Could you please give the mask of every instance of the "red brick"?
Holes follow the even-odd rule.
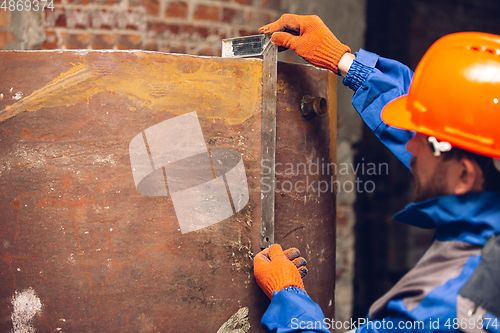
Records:
[[[222,21],[226,23],[229,23],[233,22],[234,18],[236,15],[237,10],[232,8],[223,8],[222,17]]]
[[[84,10],[77,9],[75,10],[67,10],[65,14],[66,18],[66,26],[69,28],[82,29],[86,29],[90,27],[91,27],[91,22],[89,13],[86,9]]]
[[[162,34],[166,32],[170,32],[174,34],[179,34],[181,28],[180,25],[176,24],[169,24],[162,22],[148,22],[147,26],[147,30],[149,31],[153,31],[157,34]]]
[[[121,0],[90,0],[91,4],[104,5],[111,6],[115,5],[119,5],[121,2]]]
[[[240,29],[238,32],[238,36],[246,36],[258,34],[258,30],[257,29],[255,30]]]
[[[147,26],[147,18],[146,14],[138,11],[127,10],[129,11],[121,12],[117,13],[115,22],[115,26],[120,29],[135,30],[146,30]]]
[[[219,32],[219,34],[218,35],[222,42],[222,38],[223,39],[234,37],[234,35],[232,35],[228,36],[227,34],[223,32]],[[219,54],[221,54],[220,52]]]
[[[44,42],[41,44],[41,48],[44,49],[57,49],[58,47],[58,39],[57,35],[55,31],[45,31],[46,38]]]
[[[62,34],[63,43],[62,44],[64,48],[69,49],[87,49],[91,35],[90,33],[70,34],[62,33]]]
[[[10,21],[11,15],[9,11],[0,10],[0,27],[9,27],[10,25]]]
[[[264,0],[262,6],[265,8],[280,10],[281,8],[281,0]]]
[[[53,11],[44,11],[45,15],[45,23],[46,21],[45,27],[47,28],[62,27],[66,27],[66,17],[64,9],[58,8]]]
[[[81,5],[86,5],[90,4],[92,0],[68,0],[69,5],[70,4]]]
[[[117,35],[113,33],[111,34],[95,34],[91,37],[90,41],[90,45],[92,49],[113,49]]]
[[[0,49],[4,49],[7,44],[14,41],[17,41],[16,37],[11,33],[8,31],[0,31]]]
[[[200,4],[196,6],[194,14],[194,19],[197,20],[213,21],[218,22],[219,20],[219,7]]]
[[[179,44],[181,45],[174,46],[170,46],[169,54],[170,53],[178,53],[185,54],[186,52],[186,48],[184,44]]]
[[[55,27],[66,27],[67,23],[67,20],[65,15],[63,12],[57,19],[55,23]]]
[[[245,13],[243,10],[239,10],[231,8],[223,8],[222,21],[225,23],[233,23],[241,25],[245,25],[246,23],[245,17]]]
[[[140,35],[134,34],[127,34],[125,35],[119,35],[116,39],[116,43],[117,49],[123,50],[132,49],[142,49],[142,40]]]
[[[144,50],[153,51],[158,51],[158,44],[155,42],[149,42],[145,44],[144,49]]]
[[[169,44],[161,46],[158,51],[162,52],[171,53],[178,53],[185,54],[187,53],[185,45],[183,43],[179,43],[181,44],[171,45]]]
[[[253,0],[235,0],[235,4],[236,3],[244,5],[251,5],[253,4]]]
[[[96,29],[112,29],[116,27],[117,21],[117,13],[115,12],[104,10],[97,10],[93,13],[92,18],[92,22],[91,26]]]
[[[194,35],[196,34],[203,38],[207,38],[210,34],[210,32],[209,28],[202,26],[186,25],[182,25],[180,31],[180,33],[185,33],[190,35]]]
[[[154,31],[157,35],[161,35],[165,33],[170,33],[176,35],[187,35],[191,36],[196,35],[200,36],[202,38],[207,38],[211,33],[210,28],[203,26],[197,26],[189,24],[170,24],[162,22],[148,22],[147,31]]]
[[[160,8],[159,0],[144,0],[145,4],[146,12],[148,15],[155,16],[159,16],[159,6]]]
[[[168,17],[187,18],[188,10],[188,3],[181,1],[176,1],[172,2],[169,2],[166,11],[166,17]]]
[[[129,0],[129,3],[130,7],[138,7],[145,8],[147,14],[151,16],[159,16],[159,9],[160,5],[159,0]]]
[[[196,52],[196,55],[201,56],[215,56],[213,49],[209,47],[207,47],[203,49]]]

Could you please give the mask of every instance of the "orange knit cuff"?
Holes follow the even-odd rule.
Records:
[[[305,290],[302,279],[298,273],[296,274],[290,274],[290,272],[277,270],[272,273],[268,278],[267,283],[261,287],[267,296],[271,299],[274,291],[279,291],[285,288],[293,286],[301,289]]]
[[[338,74],[338,66],[339,62],[343,55],[347,52],[351,52],[351,50],[348,46],[343,44],[337,39],[333,36],[329,36],[326,40],[323,40],[321,45],[316,49],[314,57],[311,61],[315,65],[332,70],[336,74]]]

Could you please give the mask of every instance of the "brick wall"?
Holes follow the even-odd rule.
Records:
[[[137,49],[197,55],[220,55],[221,39],[229,37],[249,35],[257,33],[258,27],[280,17],[281,0],[54,0],[54,9],[32,14],[39,15],[44,35],[42,40],[29,48],[36,49]],[[14,43],[8,44],[16,41],[16,35],[11,32],[15,26],[23,25],[27,19],[26,15],[15,20],[16,13],[0,10],[0,48],[23,48]],[[21,42],[22,36],[18,36],[17,42]]]

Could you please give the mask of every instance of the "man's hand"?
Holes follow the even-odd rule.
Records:
[[[262,251],[257,254],[254,260],[254,273],[257,283],[271,300],[274,291],[278,291],[287,287],[294,286],[304,290],[304,286],[301,278],[307,274],[306,262],[304,258],[300,257],[300,251],[292,247],[284,252],[279,244],[274,244],[269,248]]]
[[[318,16],[304,16],[289,14],[284,14],[279,20],[264,26],[259,29],[259,33],[272,34],[271,42],[276,45],[292,49],[300,56],[309,62],[317,66],[331,70],[337,74],[338,72],[338,63],[344,54],[351,51],[349,47],[341,43],[321,20]],[[285,31],[293,31],[299,34],[298,36]]]

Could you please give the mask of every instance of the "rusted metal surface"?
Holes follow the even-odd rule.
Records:
[[[261,332],[260,319],[269,302],[253,279],[253,254],[260,250],[260,212],[262,64],[261,60],[208,58],[141,52],[56,51],[52,52],[0,52],[0,225],[0,279],[0,331],[11,331],[15,325],[31,325],[38,332],[215,332],[242,307],[248,307],[250,332]],[[181,233],[171,196],[147,196],[139,193],[134,182],[129,146],[133,138],[160,122],[196,111],[208,151],[231,148],[241,154],[248,184],[249,200],[244,208],[225,220],[195,231]],[[296,176],[283,173],[285,164],[330,159],[335,153],[335,79],[333,74],[309,66],[280,64],[278,70],[277,161],[278,180],[297,181],[327,176],[300,174]],[[285,247],[297,246],[309,262],[310,272],[305,281],[306,290],[322,307],[326,316],[333,317],[333,295],[335,275],[335,193],[315,193],[304,191],[288,191],[277,188],[275,239]],[[300,115],[300,102],[304,94],[328,98],[330,112],[307,120]],[[20,301],[27,299],[34,304],[32,313],[24,312]]]
[[[334,318],[335,260],[335,219],[336,177],[332,172],[332,164],[336,163],[336,76],[330,72],[317,69],[309,65],[281,64],[278,68],[277,142],[276,155],[276,207],[275,242],[281,244],[283,248],[297,247],[308,261],[309,272],[304,281],[305,289],[314,301],[319,304],[327,318]],[[301,115],[300,106],[304,95],[323,97],[327,100],[329,112],[316,116],[308,120]]]
[[[310,119],[316,115],[328,112],[326,99],[323,97],[306,95],[302,98],[300,110],[302,115],[308,119]]]

